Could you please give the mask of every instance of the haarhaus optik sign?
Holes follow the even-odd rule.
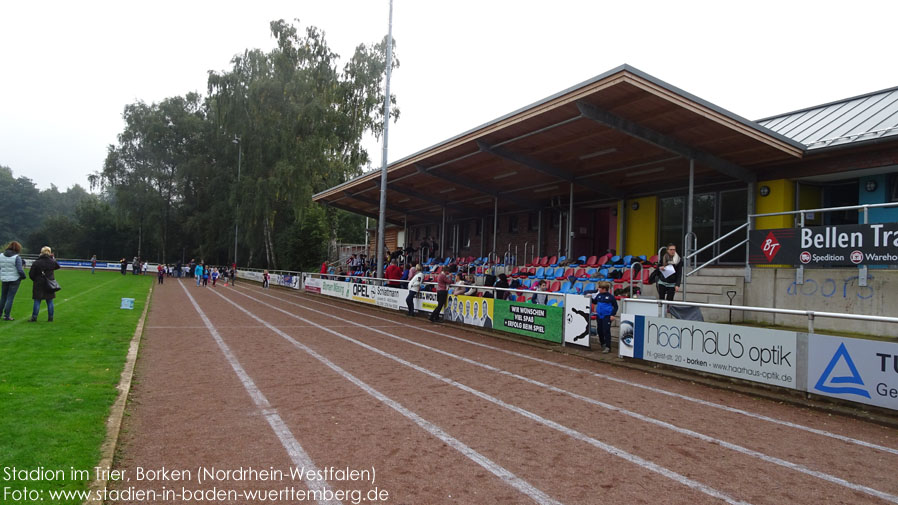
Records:
[[[749,262],[755,265],[773,264],[814,267],[869,265],[891,265],[898,264],[898,223],[878,223],[873,224],[809,227],[751,231]]]

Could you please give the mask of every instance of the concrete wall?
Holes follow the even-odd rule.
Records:
[[[804,269],[804,284],[796,284],[796,268],[753,268],[751,282],[744,285],[744,301],[746,305],[827,312],[834,312],[895,317],[898,313],[895,309],[898,298],[898,270],[869,270],[867,287],[859,286],[859,270],[854,268],[836,269]],[[816,318],[814,324],[815,332],[837,334],[841,331],[898,337],[898,323],[881,323],[842,319]],[[790,326],[807,327],[807,317],[748,312],[744,313],[745,321],[757,321]]]

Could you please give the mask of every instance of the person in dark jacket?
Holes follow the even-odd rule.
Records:
[[[12,240],[4,253],[0,257],[0,280],[2,280],[2,296],[0,296],[0,310],[3,320],[12,321],[11,312],[14,299],[22,279],[26,278],[24,270],[24,260],[18,255],[21,251],[21,244]]]
[[[52,323],[54,316],[54,306],[55,292],[51,290],[47,287],[46,280],[55,280],[54,271],[60,268],[53,255],[50,247],[44,246],[41,250],[39,258],[34,261],[29,272],[29,277],[33,282],[32,297],[34,301],[33,311],[30,322],[35,322],[39,313],[40,305],[42,300],[46,300],[48,313],[48,321]]]
[[[498,276],[499,280],[496,282],[495,287],[498,288],[508,289],[510,287],[507,276],[504,272]],[[509,291],[505,291],[497,290],[496,298],[499,299],[504,300],[508,299]]]
[[[669,244],[664,254],[661,259],[659,268],[660,276],[656,283],[656,287],[658,291],[659,299],[672,301],[675,294],[679,291],[681,280],[683,263],[680,256],[678,255],[674,244]]]

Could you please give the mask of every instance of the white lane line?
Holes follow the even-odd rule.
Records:
[[[271,407],[270,403],[244,369],[209,319],[199,306],[195,299],[184,286],[184,282],[178,282],[185,292],[210,333],[255,404],[260,410],[285,449],[295,466],[302,468],[307,468],[317,473],[318,469],[312,460],[295,438],[275,409]],[[319,496],[318,503],[322,505],[342,505],[341,501],[334,499],[324,499],[333,493],[328,483],[323,480],[306,480],[307,485],[315,496]]]
[[[733,505],[740,504],[748,504],[713,488],[640,457],[538,415],[532,412],[508,403],[449,378],[381,350],[282,309],[268,305],[262,301],[244,293],[236,292],[241,295],[273,309],[317,327],[322,330],[417,371],[459,389],[532,420],[538,423],[556,430],[570,437],[587,443],[606,452],[639,466],[646,470],[659,474],[683,485]],[[233,301],[222,295],[215,293],[264,324],[268,324]],[[275,330],[285,338],[304,349],[309,349],[287,335]]]
[[[360,314],[345,308],[341,310],[415,329],[461,342],[514,356],[570,371],[589,375],[602,379],[664,395],[755,419],[796,429],[848,443],[892,454],[898,455],[898,449],[893,448],[799,424],[708,401],[655,387],[586,370],[517,352],[504,349],[433,330],[428,328],[367,314]],[[289,296],[313,303],[326,306],[332,309],[336,306],[290,294]],[[284,302],[305,308],[309,307],[284,300]]]
[[[682,435],[720,446],[763,461],[780,466],[856,491],[862,492],[898,504],[898,496],[856,483],[785,460],[751,449],[663,421],[566,390],[490,365],[382,331],[363,324],[346,321],[360,328],[367,329],[393,339],[497,373],[558,393],[562,394],[611,411],[622,414],[641,421],[673,431]],[[340,317],[306,307],[301,307],[305,310],[336,319]],[[237,293],[263,304],[266,302],[245,294]],[[277,309],[289,314],[289,312]]]
[[[307,346],[301,343],[282,331],[276,326],[267,322],[222,294],[215,292],[215,294],[224,299],[238,309],[262,324],[298,348],[312,356],[370,395],[412,421],[424,430],[455,449],[511,486],[540,504],[557,505],[562,505],[531,484],[453,437],[436,425],[426,420],[356,377]],[[338,335],[340,334],[308,320],[297,318],[315,327]]]

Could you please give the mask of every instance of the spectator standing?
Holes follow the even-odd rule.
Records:
[[[22,245],[16,241],[11,241],[4,253],[0,257],[0,280],[2,280],[2,296],[0,296],[0,310],[3,320],[12,321],[11,312],[15,296],[20,285],[21,280],[26,278],[24,270],[24,262],[20,255]]]
[[[450,280],[446,272],[447,268],[445,267],[440,267],[439,273],[437,276],[437,305],[429,318],[430,321],[435,323],[440,320],[440,316],[448,298],[448,291]]]
[[[677,253],[675,244],[669,244],[661,260],[659,269],[660,273],[660,277],[657,281],[656,285],[660,299],[671,301],[674,299],[674,295],[679,291],[682,271],[682,263],[681,258]]]
[[[595,303],[595,312],[599,339],[604,353],[610,352],[611,338],[611,324],[614,319],[618,309],[618,305],[613,294],[610,293],[611,283],[607,282],[600,282],[598,285],[598,292],[592,296],[592,302]]]
[[[97,259],[96,255],[93,255],[91,259],[91,273],[94,274],[97,263]]]
[[[409,293],[406,299],[406,303],[408,308],[408,315],[413,317],[415,316],[414,301],[420,291],[423,280],[423,274],[420,263],[416,268],[410,270],[415,272],[413,273],[408,287]]]
[[[39,258],[34,261],[29,272],[29,276],[33,283],[32,296],[34,302],[32,314],[29,322],[36,322],[39,312],[42,299],[46,300],[48,313],[48,322],[54,321],[54,306],[55,292],[48,285],[48,281],[55,281],[54,271],[60,268],[53,255],[50,247],[44,246],[41,250]]]
[[[385,270],[384,277],[389,280],[388,286],[397,288],[400,287],[400,283],[398,282],[402,276],[402,269],[398,265],[395,259],[390,261],[390,263]]]
[[[158,284],[162,285],[164,283],[165,271],[165,267],[161,264],[160,263],[157,267],[157,272]]]
[[[262,288],[265,289],[269,288],[269,283],[270,275],[267,269],[263,271],[263,277]]]
[[[217,267],[212,269],[212,275],[211,273],[212,279],[212,284],[214,288],[215,286],[220,274],[219,275],[219,270]]]
[[[211,272],[210,273],[211,268],[209,266],[203,265],[202,280],[202,285],[203,287],[207,287]]]

